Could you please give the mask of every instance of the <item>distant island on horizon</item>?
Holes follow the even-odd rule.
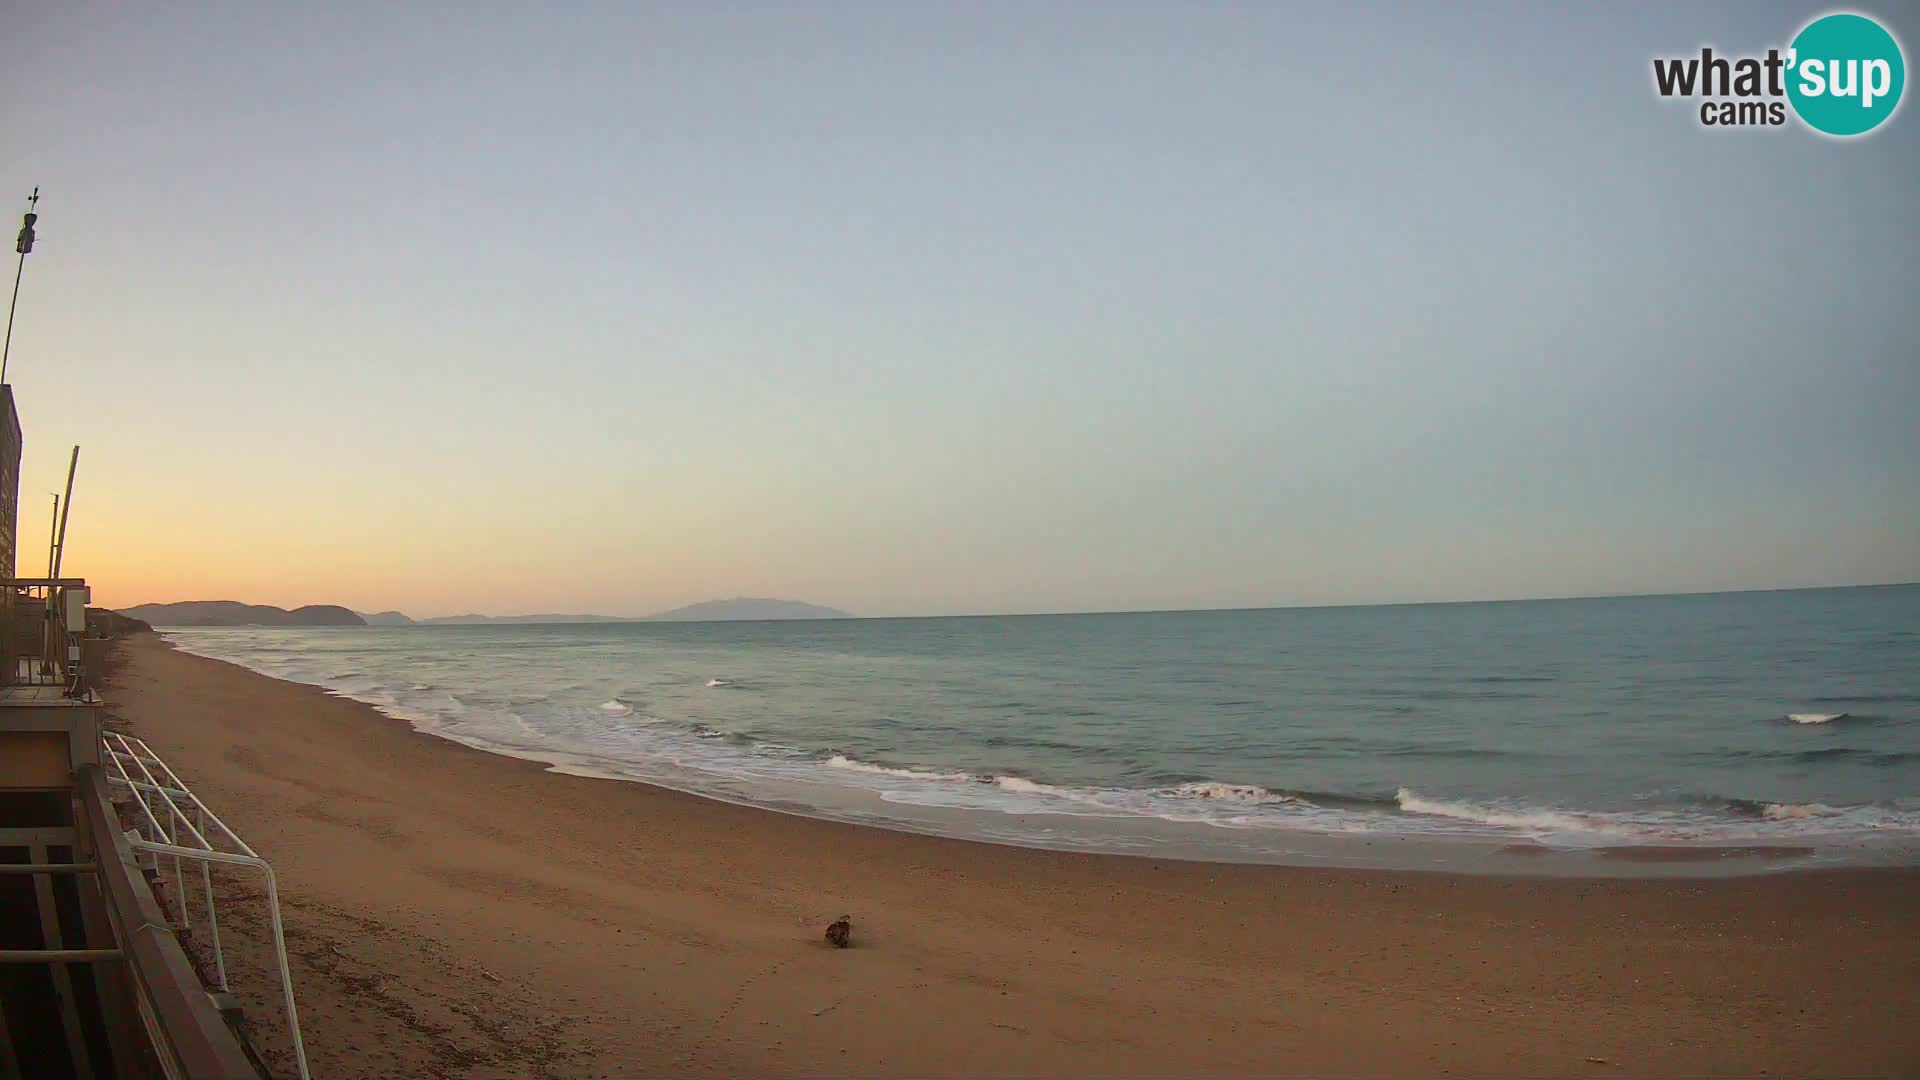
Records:
[[[396,610],[364,614],[338,605],[309,605],[290,610],[270,605],[254,605],[231,601],[184,601],[172,603],[136,605],[116,610],[123,615],[160,627],[294,626],[410,626],[500,624],[565,624],[588,623],[809,620],[854,618],[851,614],[831,607],[784,599],[738,597],[697,603],[646,616],[631,617],[564,613],[497,616],[466,614],[416,620]]]
[[[409,626],[504,624],[569,624],[728,621],[789,621],[839,619],[875,619],[1053,617],[1081,615],[1158,615],[1203,612],[1237,612],[1357,608],[1621,601],[1657,597],[1697,597],[1743,594],[1920,588],[1920,582],[1872,582],[1835,585],[1796,585],[1657,593],[1600,593],[1559,596],[1391,601],[1321,604],[1276,604],[1242,607],[1000,612],[862,616],[831,607],[791,600],[743,597],[703,602],[645,616],[616,616],[581,613],[545,613],[497,616],[474,613],[415,619],[400,611],[360,612],[335,605],[310,605],[291,610],[229,601],[187,601],[163,604],[144,604],[109,610],[162,627],[271,626]]]

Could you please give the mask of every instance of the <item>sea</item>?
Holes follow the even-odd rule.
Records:
[[[1819,865],[1920,863],[1920,585],[1515,602],[1141,613],[760,622],[430,625],[409,627],[177,629],[165,632],[181,648],[368,703],[435,736],[589,775],[641,781],[772,809],[950,836],[1051,848],[1214,860],[1534,873],[1756,871]]]

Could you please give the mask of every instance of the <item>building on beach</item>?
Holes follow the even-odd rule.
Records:
[[[85,579],[19,577],[17,523],[22,434],[11,386],[0,384],[0,1078],[261,1078],[267,1073],[244,1039],[222,947],[213,872],[262,874],[282,984],[283,1020],[303,1080],[307,1072],[287,970],[272,871],[141,740],[108,728],[97,680],[106,642],[89,629]]]

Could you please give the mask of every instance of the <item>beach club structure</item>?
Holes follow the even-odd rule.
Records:
[[[105,640],[89,630],[85,579],[60,576],[57,533],[46,577],[15,577],[21,556],[16,529],[22,435],[11,387],[0,385],[0,676],[0,1078],[248,1078],[267,1075],[242,1035],[246,1025],[232,993],[215,898],[215,881],[252,875],[264,902],[278,968],[280,1015],[256,1018],[289,1034],[301,1078],[307,1077],[272,870],[140,739],[109,730],[97,681]]]

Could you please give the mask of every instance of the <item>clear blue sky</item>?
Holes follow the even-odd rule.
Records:
[[[1796,128],[1713,134],[1651,89],[1652,56],[1781,46],[1820,7],[1786,4],[1595,5],[801,4],[291,6],[287,5],[18,5],[0,42],[0,195],[44,185],[42,245],[29,262],[11,370],[27,430],[22,567],[31,570],[70,443],[85,445],[68,562],[114,604],[201,598],[445,611],[644,611],[730,594],[791,596],[873,614],[1268,605],[1761,587],[1920,580],[1920,116],[1909,103],[1881,133],[1843,144]],[[1920,8],[1882,5],[1877,13],[1915,52]]]

